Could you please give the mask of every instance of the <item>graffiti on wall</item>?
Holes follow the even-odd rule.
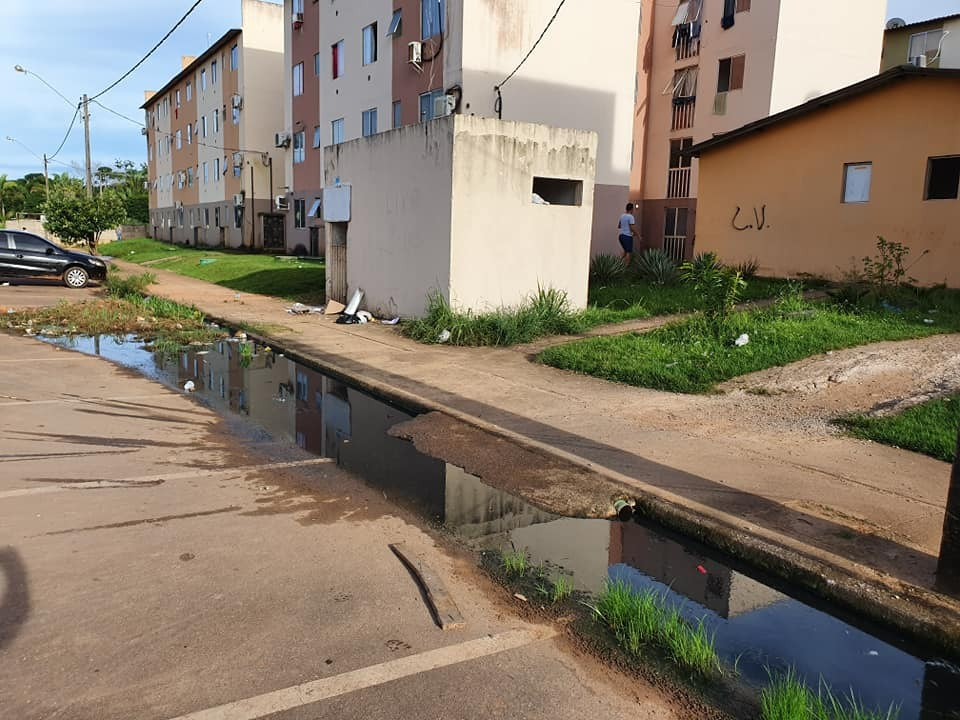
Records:
[[[732,221],[732,225],[734,229],[740,232],[751,230],[762,231],[770,227],[767,221],[767,215],[766,206],[764,203],[759,210],[755,206],[753,209],[754,223],[749,223],[749,215],[741,221],[740,216],[744,209],[737,205]],[[746,220],[748,224],[741,224]]]

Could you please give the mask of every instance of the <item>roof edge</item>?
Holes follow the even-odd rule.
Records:
[[[140,106],[142,110],[159,100],[161,96],[177,84],[185,77],[194,71],[208,59],[215,54],[218,49],[225,43],[240,35],[243,31],[239,28],[234,28],[229,30],[217,40],[205,51],[186,67],[177,74],[160,89],[153,93],[150,99]]]

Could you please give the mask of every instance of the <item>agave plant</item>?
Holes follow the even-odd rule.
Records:
[[[635,266],[638,273],[645,279],[655,284],[662,285],[671,285],[677,282],[678,276],[678,266],[667,253],[660,249],[650,249],[637,259]]]
[[[623,277],[627,271],[627,267],[623,260],[615,256],[603,254],[595,256],[591,261],[590,268],[590,277],[599,282],[608,282],[616,280]]]

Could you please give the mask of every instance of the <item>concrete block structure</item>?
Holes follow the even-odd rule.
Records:
[[[642,0],[642,30],[637,75],[637,92],[634,158],[630,196],[640,209],[641,231],[645,247],[662,248],[678,261],[695,255],[700,187],[698,162],[685,153],[691,146],[877,74],[879,68],[886,15],[886,0],[848,0],[830,4],[829,11],[819,12],[802,0],[685,0],[670,3],[659,0]],[[610,253],[616,249],[614,237],[603,248]]]
[[[318,190],[331,182],[320,162],[325,147],[454,114],[596,131],[599,141],[593,221],[590,228],[594,249],[616,241],[615,224],[627,200],[630,173],[639,5],[632,2],[568,2],[555,17],[557,0],[499,0],[492,2],[460,0],[285,0],[286,97],[283,124],[275,129],[292,137],[286,156],[285,184],[291,210],[287,213],[288,249],[325,247]],[[383,161],[385,172],[394,171]]]
[[[598,139],[596,133],[463,115],[451,116],[328,147],[325,151],[324,175],[334,183],[324,190],[324,212],[327,223],[327,297],[343,301],[356,289],[364,290],[366,307],[380,315],[421,316],[430,293],[439,293],[458,309],[479,311],[517,305],[541,287],[565,290],[574,308],[586,306]]]
[[[284,217],[275,205],[276,188],[283,182],[283,150],[276,148],[274,131],[283,101],[283,6],[258,0],[241,0],[242,28],[229,30],[198,57],[184,57],[181,70],[160,90],[147,92],[144,104],[150,197],[150,230],[153,238],[194,245],[240,247],[285,251]]]

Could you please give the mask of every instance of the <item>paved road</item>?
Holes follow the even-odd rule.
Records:
[[[98,288],[94,284],[79,290],[68,289],[59,280],[17,280],[0,277],[0,311],[4,312],[8,309],[21,309],[51,305],[63,299],[73,302],[93,298],[98,292]]]
[[[549,628],[524,623],[501,604],[505,595],[477,574],[472,562],[404,517],[379,494],[325,462],[252,435],[238,436],[193,400],[105,362],[23,338],[0,335],[0,715],[18,720],[63,719],[279,718],[668,718],[677,716],[651,689],[626,682],[589,661],[567,654]],[[468,621],[464,630],[444,633],[435,626],[411,577],[386,546],[399,541],[425,556],[446,583]]]

